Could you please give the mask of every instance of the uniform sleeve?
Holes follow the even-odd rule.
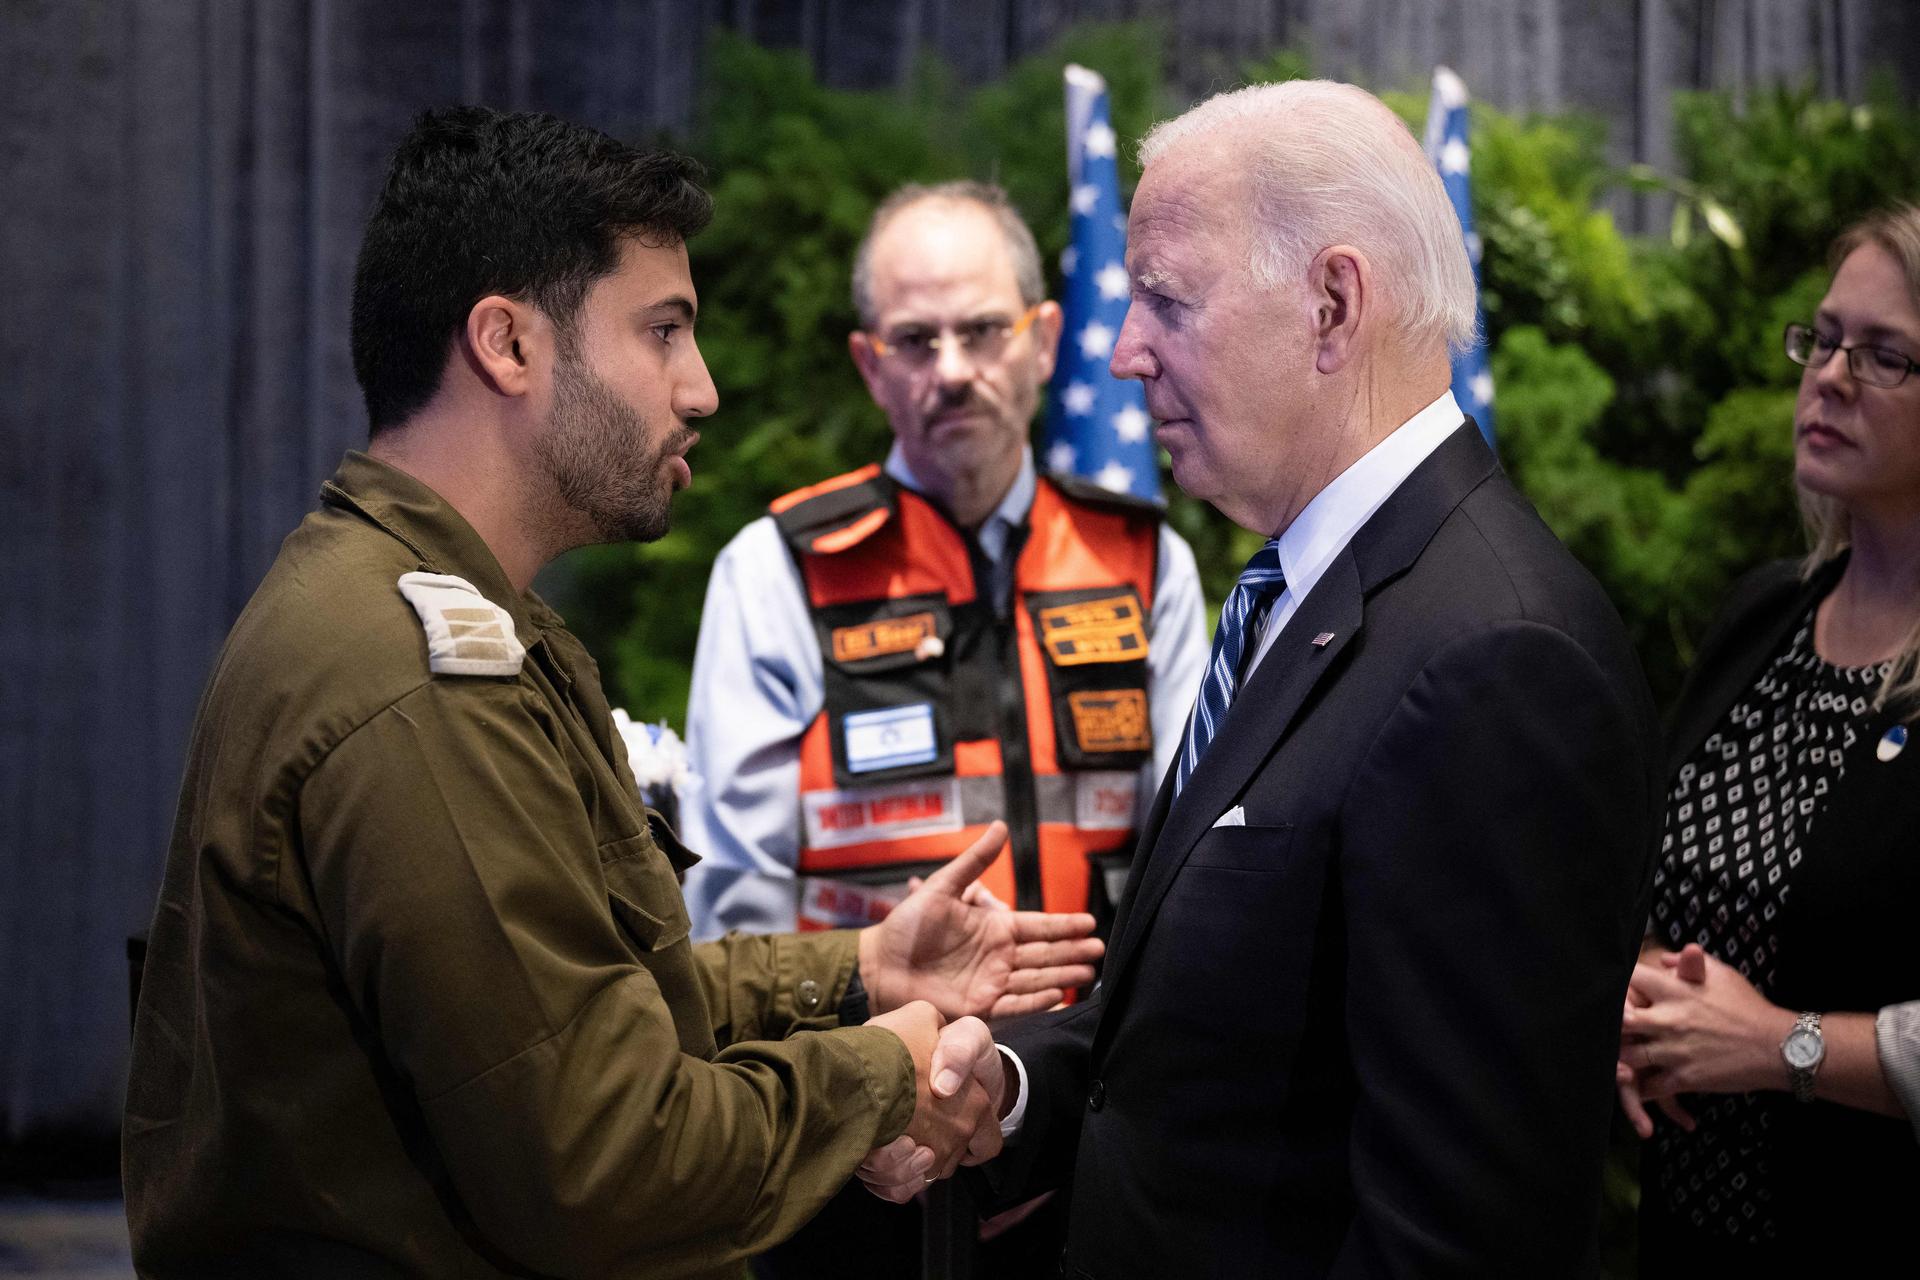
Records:
[[[1346,1028],[1356,1094],[1349,1147],[1356,1213],[1333,1275],[1571,1275],[1590,1272],[1611,1114],[1620,1010],[1644,912],[1659,801],[1651,710],[1562,631],[1514,621],[1456,640],[1435,655],[1413,681],[1356,772],[1339,814],[1339,894],[1346,930]]]
[[[820,1030],[838,1026],[838,1013],[855,968],[859,930],[757,935],[733,932],[717,940],[696,944],[694,951],[718,1043],[725,1045],[744,1040],[778,1040],[802,1030]]]
[[[594,829],[543,707],[513,683],[453,678],[432,681],[360,727],[315,767],[298,800],[306,875],[351,1004],[418,1111],[463,1205],[489,1241],[517,1264],[539,1274],[676,1275],[706,1270],[784,1239],[843,1183],[867,1151],[901,1133],[912,1112],[912,1064],[899,1040],[878,1028],[850,1028],[775,1042],[739,1042],[706,1060],[706,1029],[679,1026],[649,967],[635,963],[627,942],[658,953],[659,971],[692,966],[683,932],[615,922],[607,873],[634,838],[596,850]],[[673,877],[663,856],[640,873]]]
[[[1210,641],[1206,628],[1205,603],[1193,552],[1189,544],[1165,522],[1160,526],[1158,566],[1151,620],[1149,658],[1151,713],[1155,746],[1152,776],[1144,791],[1156,786],[1178,751],[1208,658]]]
[[[714,938],[730,930],[783,933],[796,927],[797,895],[793,872],[799,855],[799,741],[825,701],[820,654],[797,571],[770,517],[746,527],[716,558],[701,619],[687,715],[689,762],[704,784],[683,800],[682,825],[686,841],[704,860],[688,872],[685,888],[695,938]]]

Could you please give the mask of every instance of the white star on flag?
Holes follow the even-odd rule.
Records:
[[[1473,377],[1470,384],[1471,392],[1476,404],[1483,406],[1491,404],[1494,393],[1493,381],[1489,372],[1484,369]]]
[[[1132,470],[1115,461],[1109,461],[1093,478],[1095,483],[1112,492],[1126,492],[1130,490],[1133,478]]]
[[[1092,321],[1078,334],[1078,341],[1083,355],[1088,359],[1107,359],[1110,355],[1117,335],[1115,331],[1097,321]]]
[[[1481,261],[1482,256],[1483,244],[1481,237],[1475,232],[1466,232],[1465,237],[1465,243],[1472,263],[1477,267]]]
[[[1045,434],[1034,442],[1034,460],[1050,470],[1081,477],[1116,491],[1157,499],[1161,475],[1152,425],[1141,389],[1112,379],[1109,357],[1121,349],[1125,327],[1122,319],[1135,283],[1127,268],[1124,206],[1115,163],[1119,141],[1109,110],[1106,86],[1098,74],[1076,65],[1063,68],[1066,91],[1066,199],[1071,247],[1061,254],[1060,343],[1054,376],[1049,385]]]
[[[1466,142],[1459,138],[1453,138],[1446,142],[1440,153],[1440,169],[1443,174],[1464,174],[1469,172],[1470,162],[1470,153]]]

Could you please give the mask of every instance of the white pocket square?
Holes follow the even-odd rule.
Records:
[[[1244,827],[1246,823],[1246,818],[1243,806],[1235,805],[1224,813],[1212,824],[1212,828],[1235,827]]]

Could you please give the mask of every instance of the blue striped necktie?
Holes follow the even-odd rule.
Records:
[[[1286,584],[1279,559],[1279,539],[1269,540],[1248,562],[1221,612],[1209,662],[1191,715],[1177,773],[1175,795],[1180,792],[1222,724],[1240,683],[1241,662],[1247,638],[1256,632]]]

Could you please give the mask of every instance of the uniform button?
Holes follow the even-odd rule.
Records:
[[[1097,1112],[1103,1109],[1106,1099],[1106,1088],[1103,1081],[1097,1078],[1091,1082],[1088,1098],[1088,1106],[1090,1110]]]
[[[819,984],[814,979],[804,979],[798,985],[797,992],[800,1003],[803,1009],[809,1012],[817,1008],[821,1000],[821,993]]]

